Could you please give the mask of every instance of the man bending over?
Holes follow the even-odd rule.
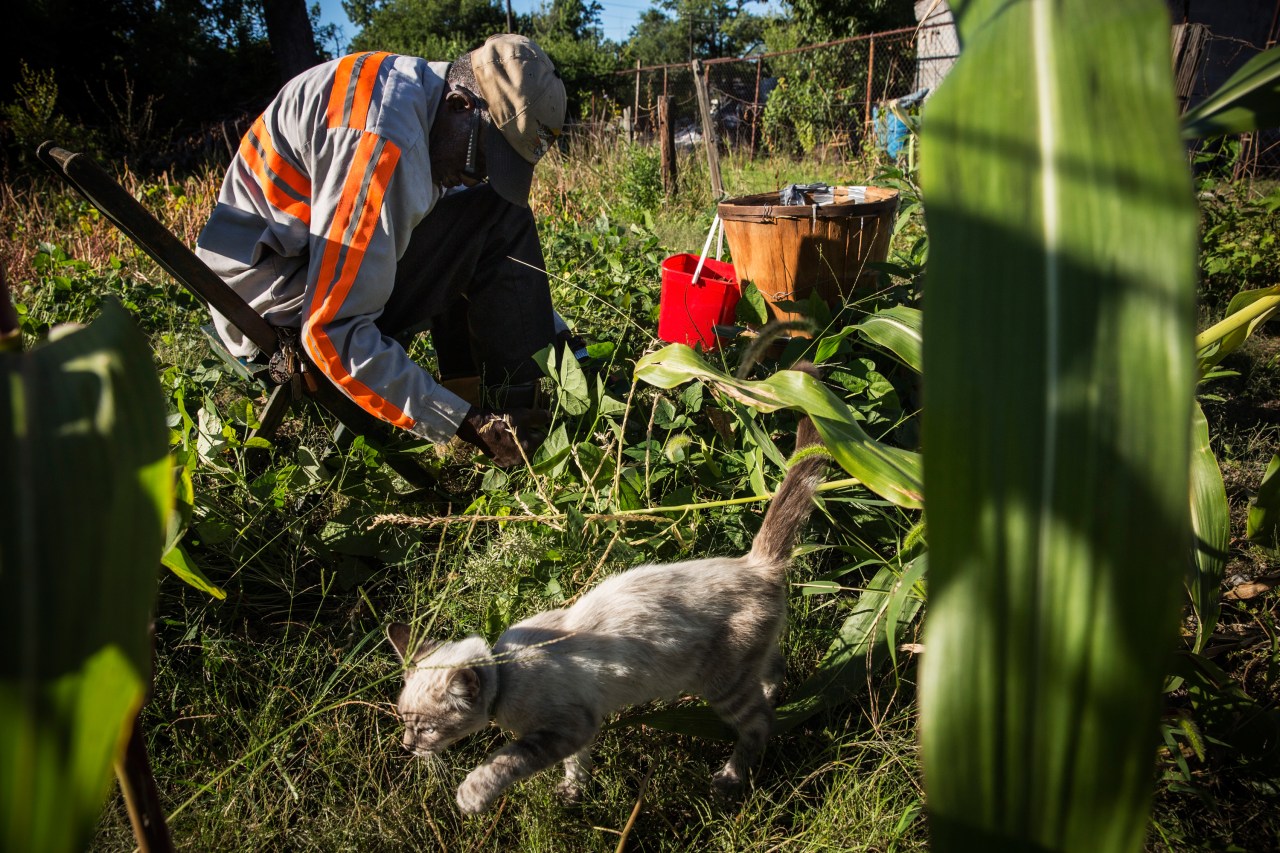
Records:
[[[450,64],[379,52],[352,55],[314,67],[289,82],[247,132],[225,178],[214,210],[198,241],[198,255],[273,326],[295,329],[301,345],[319,372],[371,416],[441,444],[457,434],[502,465],[517,464],[535,448],[530,413],[539,372],[530,355],[550,344],[568,341],[570,332],[552,308],[548,278],[528,198],[534,166],[561,132],[565,115],[565,88],[546,53],[523,36],[499,35]],[[429,326],[439,363],[440,381],[409,358],[400,340]],[[216,311],[215,328],[234,356],[254,358],[259,350]],[[480,376],[484,386],[467,400],[451,389],[477,385]]]

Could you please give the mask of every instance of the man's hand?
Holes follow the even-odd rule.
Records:
[[[534,409],[516,409],[497,411],[477,408],[473,405],[464,418],[457,432],[458,437],[475,446],[493,460],[496,465],[505,468],[520,464],[532,456],[545,437],[539,429],[547,423],[546,412]]]

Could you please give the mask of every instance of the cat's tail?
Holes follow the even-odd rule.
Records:
[[[750,557],[775,564],[788,564],[798,533],[811,514],[814,504],[813,499],[828,464],[829,455],[824,451],[814,452],[823,443],[811,419],[807,415],[802,417],[797,427],[796,454],[769,506],[760,529],[753,541]],[[811,363],[801,362],[792,367],[817,378],[819,373]]]

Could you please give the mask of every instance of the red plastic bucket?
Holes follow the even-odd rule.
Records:
[[[699,262],[699,255],[679,254],[666,258],[661,265],[661,289],[658,337],[666,342],[687,344],[707,351],[717,348],[718,342],[712,326],[732,323],[740,296],[739,284],[732,264],[708,258],[704,263],[697,283],[693,283],[692,276]]]

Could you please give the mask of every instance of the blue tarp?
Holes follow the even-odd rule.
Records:
[[[909,131],[906,125],[891,109],[890,104],[893,103],[904,110],[921,102],[929,90],[924,88],[891,102],[885,102],[873,108],[873,121],[877,146],[891,157],[895,158],[901,153],[909,135]]]

